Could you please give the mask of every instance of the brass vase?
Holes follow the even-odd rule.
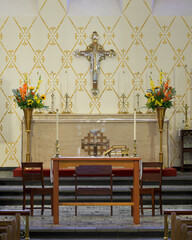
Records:
[[[156,108],[157,117],[159,129],[160,135],[160,147],[159,158],[159,162],[162,162],[163,164],[163,158],[162,143],[162,139],[163,129],[165,114],[166,108],[162,107],[157,107],[159,108]]]
[[[30,138],[31,126],[33,111],[33,109],[26,108],[22,110],[24,111],[24,113],[25,127],[27,134],[27,149],[26,158],[26,162],[30,162]]]

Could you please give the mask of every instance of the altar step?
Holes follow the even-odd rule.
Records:
[[[113,167],[112,172],[115,177],[126,177],[133,176],[133,169],[125,168],[114,168]],[[67,169],[59,169],[59,177],[73,177],[75,173],[75,169],[73,168],[69,168]],[[171,167],[169,168],[164,168],[162,171],[162,176],[177,176],[177,171],[175,168]],[[22,177],[22,171],[21,167],[19,167],[13,170],[13,176],[16,177]],[[43,169],[44,177],[50,177],[50,169]],[[145,169],[144,171],[149,173],[153,172],[152,173],[158,172],[158,169],[154,169],[156,168],[152,169]],[[30,170],[30,172],[36,172],[37,170],[33,169],[35,170]]]
[[[162,195],[163,205],[171,205],[175,204],[180,205],[186,204],[185,205],[192,203],[192,180],[191,175],[172,177],[163,177],[162,190]],[[18,178],[0,178],[0,205],[22,205],[22,198],[23,194],[22,183],[22,178],[16,177]],[[113,197],[114,201],[120,202],[131,201],[130,192],[130,188],[133,183],[131,177],[114,177],[113,188]],[[60,178],[60,195],[59,200],[63,202],[74,202],[74,178],[67,177],[65,178]],[[84,185],[87,186],[91,184],[93,186],[103,186],[108,184],[106,178],[87,178],[80,181],[80,185]],[[84,196],[78,201],[85,201],[89,202],[96,201],[108,201],[108,197],[102,196],[93,197],[89,196]],[[151,202],[150,196],[146,196],[144,199],[144,204],[150,204]],[[41,204],[41,197],[36,195],[35,200],[35,204]],[[45,186],[51,186],[50,179],[45,177]],[[50,196],[45,197],[46,204],[50,204]]]
[[[163,238],[164,232],[163,234],[163,229],[158,229],[150,228],[142,229],[142,228],[134,230],[133,228],[127,229],[118,230],[114,228],[93,229],[92,229],[88,227],[87,228],[81,229],[76,229],[69,231],[66,230],[68,229],[61,229],[59,230],[55,229],[54,231],[46,229],[30,229],[30,239],[37,240],[41,240],[45,239],[47,240],[51,239],[70,240],[70,239],[77,240],[90,240],[88,239],[95,240],[99,239],[102,240],[121,240],[119,239],[126,240],[146,240],[144,239],[153,240],[162,240]]]

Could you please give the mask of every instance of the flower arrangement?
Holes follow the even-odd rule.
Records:
[[[28,84],[28,80],[26,75],[25,78],[23,86],[18,88],[19,89],[12,89],[13,94],[15,98],[14,100],[21,109],[25,109],[27,108],[31,109],[35,108],[37,109],[48,108],[48,106],[45,106],[43,100],[47,99],[46,98],[45,95],[41,95],[41,97],[38,92],[37,92],[40,86],[42,80],[41,79],[41,74],[39,77],[38,83],[36,87],[29,87]]]
[[[147,108],[151,109],[154,111],[157,107],[161,107],[170,108],[173,106],[172,101],[176,94],[176,92],[175,88],[171,87],[170,84],[169,79],[168,79],[165,81],[163,81],[163,76],[164,74],[161,70],[159,80],[159,85],[155,86],[154,83],[154,82],[150,76],[150,81],[151,89],[148,89],[146,94],[145,95],[146,99],[147,97],[147,102],[146,104]]]

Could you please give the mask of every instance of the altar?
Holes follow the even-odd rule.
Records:
[[[101,130],[109,141],[109,146],[118,145],[126,145],[129,149],[129,156],[133,155],[133,114],[104,114],[100,115],[92,114],[59,114],[58,121],[60,149],[59,152],[62,157],[82,156],[87,156],[87,154],[81,147],[81,140],[92,130]],[[55,151],[56,133],[56,114],[34,114],[32,122],[31,141],[31,159],[33,162],[38,161],[44,162],[44,168],[50,168],[50,159],[55,156],[56,150]],[[142,156],[142,161],[159,161],[160,139],[158,126],[156,116],[156,114],[137,114],[136,127],[137,153],[138,156]],[[163,136],[163,155],[164,167],[169,167],[169,120],[165,118]],[[22,146],[21,151],[22,161],[26,161],[26,151],[27,143],[24,123],[22,120]]]

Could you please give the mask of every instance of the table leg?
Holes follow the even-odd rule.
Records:
[[[53,211],[53,224],[59,224],[59,162],[58,160],[54,160],[53,163],[53,202],[54,206]]]
[[[134,166],[133,183],[133,198],[134,202],[133,215],[133,220],[134,224],[140,224],[139,206],[139,161],[134,161]]]

